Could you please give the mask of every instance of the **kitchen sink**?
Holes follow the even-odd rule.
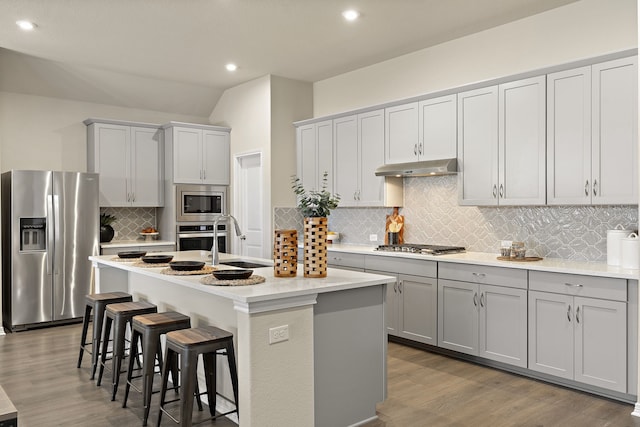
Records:
[[[252,269],[255,268],[267,267],[271,267],[271,265],[269,264],[265,264],[249,261],[238,260],[235,260],[231,261],[221,261],[220,264],[225,265],[236,267]]]

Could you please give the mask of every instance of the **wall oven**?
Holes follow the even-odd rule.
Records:
[[[177,251],[200,250],[211,251],[213,244],[213,225],[209,224],[186,224],[182,225],[177,225]],[[218,251],[228,253],[226,224],[218,224],[217,238],[218,242]]]
[[[200,185],[176,185],[176,222],[213,222],[219,215],[226,214],[227,194],[227,187],[222,186]]]

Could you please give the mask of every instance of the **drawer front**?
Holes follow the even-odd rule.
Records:
[[[611,278],[572,274],[531,271],[529,275],[529,286],[531,290],[578,296],[606,299],[620,301],[627,301],[627,283],[626,279]]]
[[[367,255],[365,258],[365,270],[374,270],[405,274],[426,277],[437,278],[437,265],[436,261],[403,258],[390,256],[385,256]]]
[[[328,265],[338,267],[348,267],[360,269],[364,269],[364,255],[360,254],[347,253],[341,252],[336,252],[328,251]]]
[[[443,279],[501,286],[523,289],[527,289],[527,270],[498,267],[493,267],[476,265],[442,262],[438,262],[438,278]]]

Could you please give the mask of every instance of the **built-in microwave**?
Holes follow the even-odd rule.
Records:
[[[176,222],[213,222],[220,215],[226,214],[227,194],[227,187],[223,186],[199,185],[176,185]]]

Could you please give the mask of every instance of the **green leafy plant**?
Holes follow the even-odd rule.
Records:
[[[330,215],[330,210],[337,208],[341,197],[337,194],[332,195],[327,189],[328,172],[324,172],[323,177],[321,191],[307,191],[302,184],[301,179],[293,175],[292,180],[292,188],[299,199],[298,206],[304,217],[326,217]]]
[[[103,212],[100,216],[100,226],[106,226],[110,225],[116,221],[117,219],[115,216],[104,213]]]

